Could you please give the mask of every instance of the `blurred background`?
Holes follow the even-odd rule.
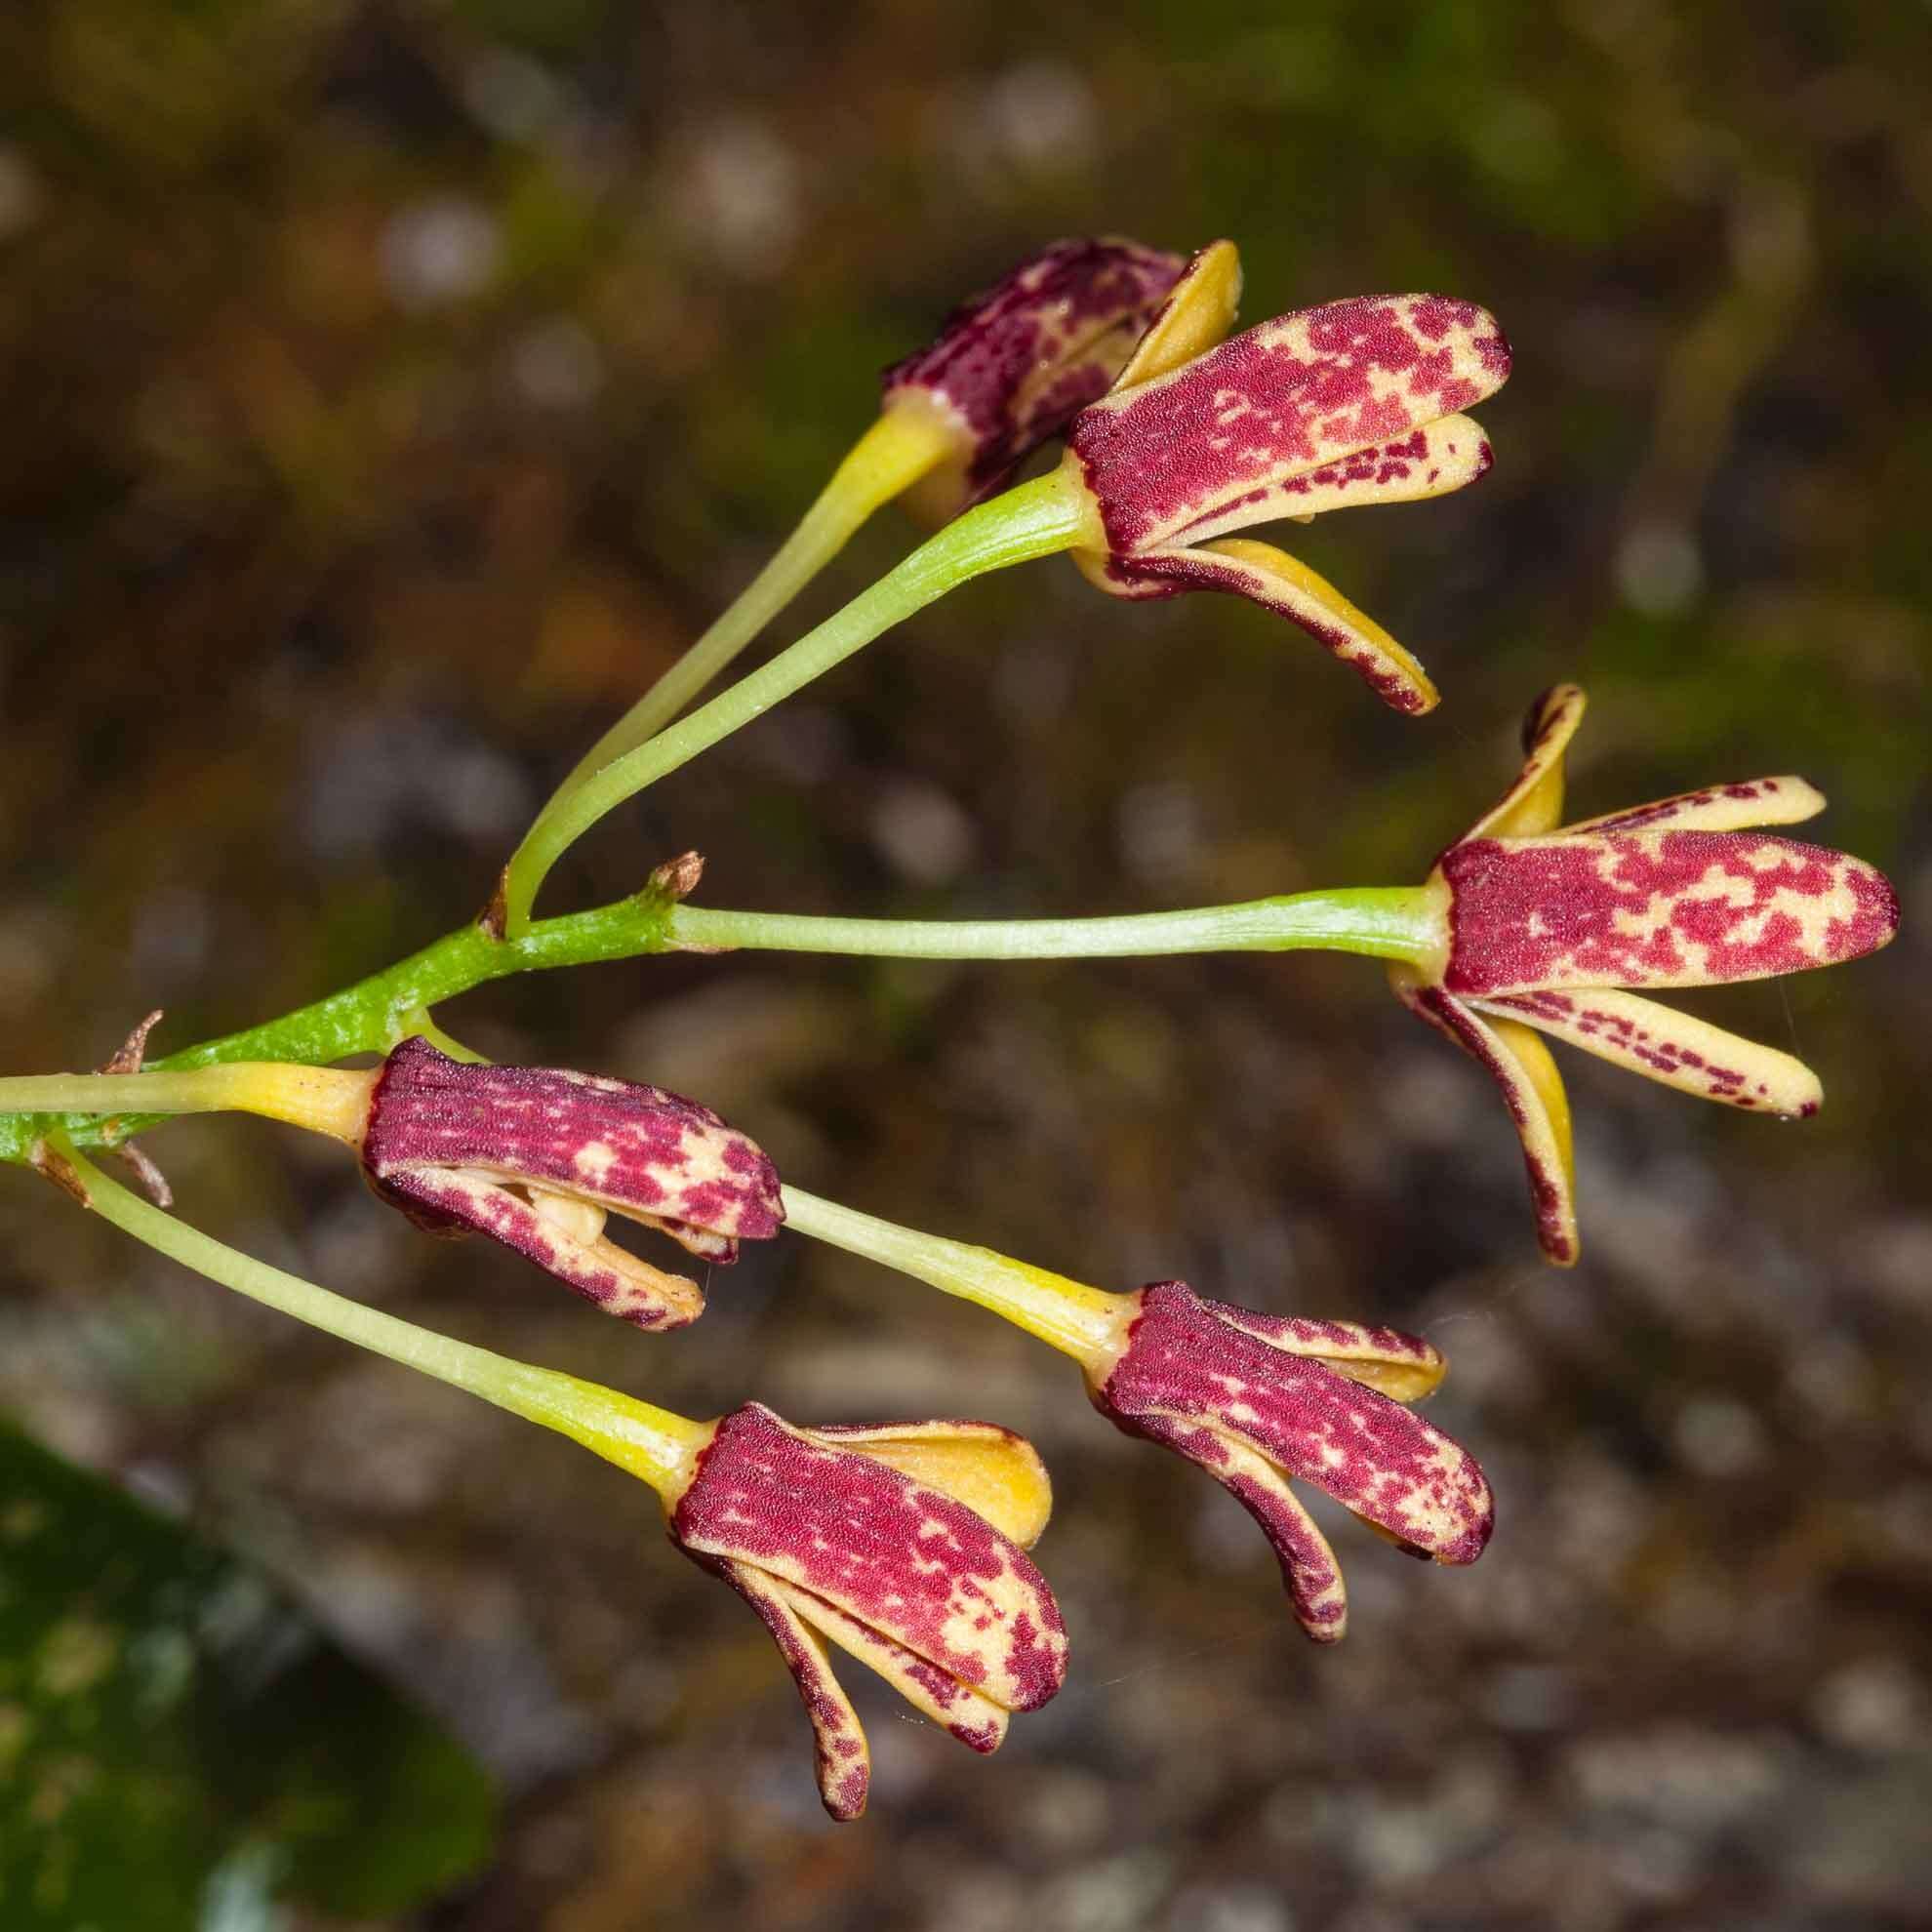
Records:
[[[1263,1540],[1209,1481],[1093,1417],[1069,1367],[988,1317],[801,1240],[747,1254],[687,1335],[642,1339],[494,1250],[421,1240],[318,1142],[223,1119],[150,1137],[190,1217],[255,1252],[434,1327],[707,1416],[754,1395],[802,1421],[977,1412],[1031,1432],[1055,1470],[1059,1514],[1041,1550],[1076,1642],[1070,1688],[980,1761],[848,1669],[878,1766],[865,1824],[824,1821],[795,1695],[756,1620],[664,1545],[652,1498],[577,1448],[260,1310],[88,1224],[24,1173],[0,1187],[0,1410],[274,1580],[275,1597],[463,1742],[501,1794],[496,1831],[380,1907],[204,1903],[202,1922],[422,1932],[618,1932],[667,1925],[1284,1932],[1921,1925],[1932,1872],[1932,1420],[1916,1381],[1932,1336],[1928,1174],[1932,400],[1932,39],[1922,5],[1386,4],[613,4],[613,0],[65,0],[0,19],[0,663],[9,725],[0,773],[0,1064],[15,1071],[94,1066],[155,1005],[159,1053],[312,998],[465,920],[547,787],[755,570],[874,411],[876,371],[1043,239],[1109,231],[1183,250],[1230,234],[1247,261],[1246,319],[1361,292],[1432,288],[1494,307],[1516,344],[1513,381],[1480,411],[1499,462],[1481,487],[1436,503],[1321,521],[1292,545],[1424,657],[1446,701],[1420,724],[1383,710],[1297,631],[1225,598],[1117,605],[1053,560],[971,585],[616,816],[557,872],[550,909],[615,897],[695,846],[711,905],[916,917],[1122,911],[1416,876],[1514,771],[1516,719],[1542,686],[1575,676],[1594,701],[1571,764],[1578,816],[1700,784],[1799,770],[1832,800],[1817,835],[1887,866],[1907,901],[1906,934],[1874,961],[1685,1002],[1819,1068],[1829,1106],[1802,1128],[1736,1116],[1570,1056],[1586,1259],[1567,1276],[1538,1263],[1515,1138],[1486,1078],[1399,1011],[1369,962],[1312,957],[934,967],[755,956],[637,961],[491,986],[440,1016],[480,1051],[651,1079],[714,1104],[815,1191],[1118,1288],[1172,1274],[1249,1305],[1419,1328],[1452,1358],[1433,1416],[1480,1454],[1502,1498],[1497,1540],[1471,1572],[1414,1566],[1329,1510],[1355,1615],[1332,1655],[1293,1632]],[[776,630],[783,641],[866,584],[913,539],[888,510]],[[50,1892],[32,1924],[169,1928],[158,1906],[87,1917]],[[131,1768],[140,1726],[110,1752],[75,1748],[72,1786]]]

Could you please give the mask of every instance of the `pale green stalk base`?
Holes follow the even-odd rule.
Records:
[[[584,756],[544,808],[546,812],[595,773],[658,734],[774,620],[838,552],[875,510],[928,473],[947,454],[951,441],[940,420],[901,409],[882,414],[842,461],[827,485],[784,544],[735,601]]]
[[[929,1235],[865,1215],[788,1186],[782,1189],[787,1228],[883,1264],[949,1294],[984,1306],[1073,1358],[1094,1379],[1103,1378],[1125,1345],[1126,1331],[1138,1310],[1137,1299],[1091,1287],[986,1249]]]
[[[543,879],[569,846],[615,808],[828,670],[884,631],[974,576],[1070,547],[1084,537],[1091,504],[1058,470],[973,508],[937,533],[878,583],[784,653],[654,739],[618,758],[552,802],[535,822],[505,870],[503,885],[503,929],[513,938],[521,934]]]
[[[0,1112],[168,1115],[216,1111],[245,1111],[287,1122],[352,1144],[360,1143],[376,1073],[341,1071],[280,1062],[243,1062],[193,1068],[115,1074],[60,1074],[0,1078]]]
[[[1230,906],[1111,917],[1038,920],[890,921],[734,911],[683,906],[671,909],[667,931],[673,944],[696,946],[743,947],[929,959],[1040,959],[1253,950],[1328,949],[1424,964],[1441,946],[1440,919],[1429,888],[1344,889],[1271,898]]]
[[[711,1429],[599,1385],[522,1363],[437,1334],[334,1293],[239,1252],[137,1197],[68,1147],[60,1149],[87,1195],[87,1206],[141,1241],[217,1282],[315,1327],[567,1435],[651,1484],[669,1504],[685,1489]]]

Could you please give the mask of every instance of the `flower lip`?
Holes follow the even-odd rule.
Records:
[[[1493,1529],[1493,1500],[1479,1469],[1460,1446],[1401,1406],[1439,1380],[1441,1358],[1425,1341],[1393,1331],[1273,1317],[1203,1299],[1184,1282],[1149,1284],[1118,1357],[1088,1386],[1093,1402],[1117,1426],[1174,1449],[1215,1474],[1255,1516],[1273,1545],[1297,1617],[1315,1640],[1335,1641],[1346,1621],[1346,1596],[1333,1552],[1288,1486],[1290,1478],[1311,1481],[1408,1550],[1447,1564],[1466,1564],[1479,1556]]]
[[[986,493],[1036,445],[1057,433],[1077,411],[1105,393],[1184,268],[1182,258],[1119,239],[1071,239],[1051,244],[948,316],[934,342],[886,370],[882,384],[886,405],[935,406],[956,426],[962,465],[951,485],[963,503]]]
[[[833,1643],[877,1670],[919,1710],[972,1749],[990,1752],[1002,1741],[1009,1713],[1037,1709],[1064,1683],[1067,1648],[1061,1614],[1047,1585],[1018,1544],[950,1493],[920,1481],[863,1446],[867,1439],[897,1445],[950,1433],[985,1446],[993,1438],[1032,1455],[1016,1437],[983,1424],[819,1430],[796,1428],[754,1402],[723,1418],[669,1514],[668,1533],[678,1549],[730,1582],[766,1622],[793,1674],[818,1737],[821,1794],[834,1818],[856,1817],[865,1804],[868,1760],[863,1730],[830,1670],[825,1644]]]
[[[602,1236],[603,1215],[611,1211],[659,1228],[700,1257],[723,1266],[736,1260],[738,1240],[770,1238],[784,1221],[777,1175],[763,1151],[705,1107],[654,1087],[565,1070],[460,1063],[417,1037],[392,1050],[373,1088],[362,1147],[364,1171],[377,1191],[432,1232],[482,1232],[523,1254],[608,1308],[646,1328],[681,1325],[703,1309],[696,1285],[651,1267]]]

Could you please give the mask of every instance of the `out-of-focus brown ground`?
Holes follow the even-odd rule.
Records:
[[[552,906],[618,895],[672,851],[702,848],[710,904],[913,916],[1125,910],[1416,874],[1512,769],[1514,717],[1558,676],[1592,689],[1572,797],[1588,813],[1700,783],[1799,769],[1833,799],[1820,834],[1893,870],[1909,929],[1878,960],[1699,1004],[1820,1068],[1829,1107],[1801,1129],[1741,1118],[1571,1059],[1587,1257],[1570,1276],[1536,1263],[1513,1137],[1482,1076],[1400,1014],[1366,962],[1312,958],[903,967],[767,957],[645,961],[496,986],[443,1015],[480,1050],[645,1077],[712,1102],[814,1190],[1117,1287],[1177,1273],[1228,1300],[1419,1327],[1453,1358],[1434,1417],[1480,1453],[1502,1498],[1497,1541],[1468,1574],[1412,1566],[1343,1521],[1354,1628],[1332,1655],[1292,1633],[1261,1538],[1198,1473],[1108,1431],[1059,1360],[979,1313],[795,1239],[745,1258],[688,1335],[638,1338],[498,1254],[421,1241],[317,1147],[235,1122],[181,1123],[153,1138],[188,1215],[259,1253],[436,1327],[706,1415],[755,1395],[805,1421],[965,1410],[1026,1429],[1052,1462],[1059,1514],[1041,1550],[1076,1641],[1071,1687],[981,1762],[857,1679],[878,1767],[868,1822],[825,1825],[792,1691],[755,1620],[662,1544],[650,1496],[572,1447],[255,1309],[83,1223],[23,1174],[0,1189],[0,1404],[262,1558],[476,1746],[512,1798],[497,1866],[418,1922],[440,1932],[604,1932],[705,1924],[1268,1932],[1920,1925],[1932,1873],[1932,1567],[1926,945],[1932,146],[1923,22],[1912,8],[1302,6],[632,8],[69,0],[0,23],[0,674],[7,690],[0,1051],[10,1071],[93,1065],[154,1004],[162,1050],[282,1009],[408,950],[473,912],[523,820],[595,732],[745,580],[870,414],[873,375],[965,291],[1063,231],[1243,243],[1250,316],[1369,289],[1437,287],[1494,306],[1518,348],[1512,384],[1483,410],[1499,467],[1464,498],[1320,524],[1293,543],[1425,656],[1447,702],[1420,725],[1383,712],[1298,634],[1223,600],[1114,606],[1054,562],[970,587],[624,812],[558,873]],[[780,628],[786,637],[865,584],[910,541],[887,514]]]

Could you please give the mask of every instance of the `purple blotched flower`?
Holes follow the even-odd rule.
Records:
[[[1417,714],[1437,703],[1432,685],[1409,652],[1306,566],[1272,546],[1233,536],[1249,526],[1366,504],[1422,501],[1465,486],[1491,466],[1488,437],[1463,411],[1499,389],[1510,371],[1510,349],[1493,317],[1473,303],[1431,295],[1371,296],[1292,312],[1195,353],[1202,337],[1216,342],[1230,315],[1231,250],[1223,242],[1194,259],[1157,326],[1173,336],[1175,353],[1138,354],[1109,394],[1080,412],[1067,430],[1067,473],[1085,488],[1092,504],[1093,542],[1074,549],[1075,560],[1097,585],[1125,598],[1162,598],[1196,589],[1236,593],[1293,621],[1358,672],[1390,706]]]
[[[702,1106],[652,1086],[565,1070],[464,1063],[451,1059],[419,1037],[393,1049],[375,1082],[362,1147],[363,1168],[377,1190],[428,1231],[444,1234],[483,1233],[532,1260],[604,1308],[647,1330],[682,1326],[703,1311],[704,1296],[697,1283],[652,1267],[604,1236],[604,1221],[611,1212],[662,1230],[694,1254],[720,1266],[736,1261],[739,1241],[775,1236],[784,1219],[776,1171],[757,1146]]]
[[[1817,1111],[1823,1087],[1803,1063],[1629,990],[1703,986],[1791,973],[1852,959],[1886,946],[1898,928],[1899,901],[1888,879],[1860,859],[1754,829],[1804,821],[1824,808],[1825,799],[1801,778],[1783,776],[1709,787],[1590,820],[1561,825],[1564,753],[1586,708],[1580,688],[1560,685],[1537,699],[1524,725],[1525,765],[1506,795],[1440,858],[1429,881],[1444,907],[1445,943],[1433,967],[1396,966],[1390,976],[1403,1002],[1483,1064],[1500,1085],[1522,1143],[1545,1256],[1562,1266],[1578,1258],[1569,1109],[1560,1075],[1537,1033],[1548,1033],[1675,1089],[1743,1108],[1797,1118]]]
[[[1347,1604],[1343,1579],[1329,1545],[1291,1489],[1291,1478],[1312,1482],[1410,1553],[1447,1564],[1469,1564],[1482,1552],[1493,1528],[1493,1497],[1478,1466],[1457,1443],[1401,1405],[1432,1391],[1444,1373],[1443,1357],[1426,1341],[1393,1330],[1266,1314],[1203,1299],[1182,1281],[1146,1286],[1117,1354],[1087,1377],[1090,1398],[1119,1429],[1168,1447],[1195,1462],[1230,1491],[1259,1522],[1277,1554],[1294,1614],[1311,1639],[1332,1643],[1345,1632]]]
[[[946,429],[954,455],[917,488],[914,502],[937,521],[946,519],[991,492],[1029,452],[1060,432],[1076,411],[1106,393],[1182,270],[1182,258],[1120,239],[1075,239],[1052,243],[949,315],[935,342],[888,369],[883,380],[884,407],[925,411]]]
[[[688,1486],[669,1509],[669,1535],[678,1548],[731,1584],[765,1622],[789,1669],[815,1729],[821,1795],[834,1819],[853,1820],[865,1809],[869,1780],[869,1750],[856,1713],[828,1665],[829,1642],[884,1676],[916,1710],[977,1751],[991,1752],[1004,1738],[1011,1713],[1038,1709],[1064,1682],[1067,1641],[1050,1588],[1022,1549],[1043,1528],[1050,1501],[1045,1472],[1029,1443],[993,1424],[944,1421],[856,1428],[799,1429],[753,1402],[720,1420]]]

